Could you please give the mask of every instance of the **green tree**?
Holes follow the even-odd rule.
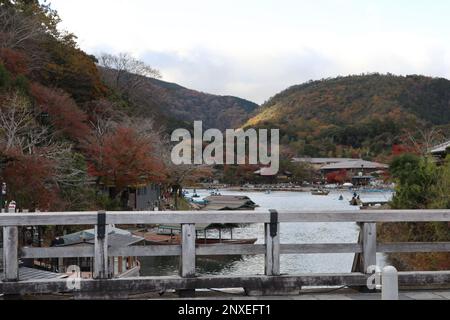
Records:
[[[406,154],[394,159],[391,165],[391,172],[398,185],[395,196],[391,204],[394,209],[437,209],[450,208],[450,158],[441,168],[432,159]],[[380,240],[384,242],[446,242],[450,240],[449,224],[434,222],[432,223],[410,223],[382,224],[380,228]],[[431,254],[419,253],[411,254],[389,254],[389,257],[394,265],[401,270],[447,270],[450,262],[450,253],[435,253]]]
[[[424,209],[429,208],[432,203],[438,198],[436,187],[440,179],[440,171],[432,160],[427,158],[421,158],[415,155],[409,154],[405,154],[394,159],[391,165],[391,173],[397,184],[396,194],[392,202],[392,207],[396,209]]]
[[[450,154],[441,168],[441,172],[440,177],[434,190],[436,194],[436,198],[431,204],[430,208],[437,209],[450,209]]]

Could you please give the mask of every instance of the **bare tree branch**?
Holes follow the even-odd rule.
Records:
[[[117,55],[113,55],[104,53],[98,56],[99,66],[103,68],[103,72],[104,80],[111,86],[126,96],[130,97],[140,88],[145,84],[147,78],[154,78],[158,79],[162,77],[159,71],[136,59],[129,54],[125,53],[121,53]]]

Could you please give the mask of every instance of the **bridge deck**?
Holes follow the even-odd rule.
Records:
[[[250,302],[255,301],[272,301],[285,300],[289,301],[312,300],[330,300],[377,301],[381,300],[381,293],[363,293],[350,289],[342,289],[334,291],[320,290],[303,290],[300,295],[278,296],[247,296],[243,290],[236,289],[224,290],[218,291],[197,291],[196,296],[192,298],[180,298],[175,291],[166,292],[162,296],[158,293],[153,293],[131,296],[121,299],[136,300],[157,300],[200,301],[217,301],[217,300]],[[437,300],[446,301],[450,300],[450,289],[434,290],[413,290],[401,291],[399,295],[399,300],[409,301],[420,300]],[[67,295],[61,295],[23,296],[22,299],[27,300],[42,300],[53,299],[64,300],[81,299],[86,298],[82,295],[78,297],[69,294]],[[101,295],[96,297],[89,297],[92,299],[102,299]],[[0,293],[0,300],[5,299]]]
[[[209,300],[252,301],[301,300],[356,300],[360,301],[377,300],[381,300],[381,293],[361,293],[357,291],[349,289],[344,289],[331,292],[329,291],[306,290],[299,295],[289,296],[272,296],[256,297],[246,296],[244,290],[226,290],[219,292],[197,292],[196,298],[190,298],[187,300]],[[399,300],[450,300],[450,289],[448,290],[432,290],[402,291],[399,295]],[[134,299],[147,299],[151,300],[166,299],[182,300],[174,293],[170,293],[163,296],[156,295],[137,297]]]

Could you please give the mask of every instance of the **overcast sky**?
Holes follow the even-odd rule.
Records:
[[[402,74],[422,74],[450,78],[450,1],[444,0],[194,0],[52,0],[53,7],[58,10],[63,20],[63,27],[77,35],[81,48],[92,54],[103,52],[128,52],[145,61],[162,72],[164,80],[174,82],[193,89],[221,95],[235,95],[261,103],[280,91],[292,85],[315,79],[367,72],[374,72]]]

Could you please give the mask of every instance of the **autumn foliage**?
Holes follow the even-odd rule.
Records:
[[[53,167],[54,163],[50,160],[38,154],[32,155],[26,155],[18,153],[10,153],[9,156],[14,161],[9,161],[5,167],[3,177],[7,184],[10,195],[18,203],[21,208],[30,208],[28,209],[38,208],[41,210],[48,210],[54,208],[59,201],[57,186],[54,180],[54,171]]]
[[[53,126],[55,130],[73,140],[78,141],[88,135],[90,130],[87,124],[87,115],[80,109],[72,98],[66,93],[60,90],[50,89],[36,83],[31,86],[31,92],[37,103],[40,110],[43,115],[48,116],[48,120]]]
[[[334,183],[341,184],[345,183],[349,181],[349,177],[347,172],[346,170],[342,170],[340,171],[332,172],[328,174],[327,174],[326,178],[328,183]]]
[[[7,48],[2,48],[0,51],[0,61],[11,74],[16,75],[24,75],[28,74],[29,70],[28,64],[29,60],[25,53],[14,50]]]
[[[153,144],[152,140],[139,135],[133,128],[120,127],[102,137],[91,137],[84,146],[89,162],[89,174],[100,179],[101,183],[107,186],[116,188],[117,195],[127,187],[145,185],[151,182],[161,181],[164,177],[164,167],[160,160],[154,155]]]

